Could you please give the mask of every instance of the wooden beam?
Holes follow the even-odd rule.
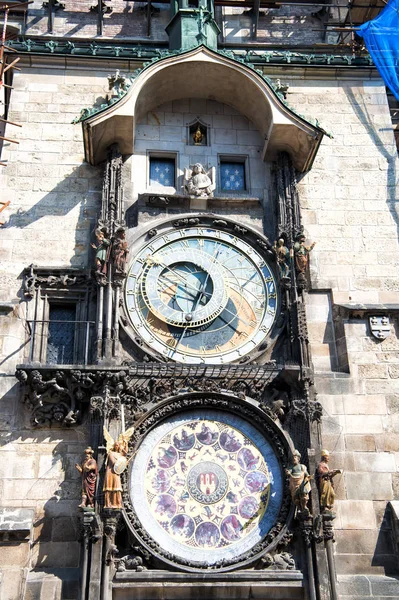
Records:
[[[12,143],[19,144],[19,141],[12,140],[12,139],[4,137],[5,136],[0,136],[0,140],[2,140]]]
[[[1,206],[0,207],[0,212],[1,212],[6,208],[9,206],[11,201],[0,201],[0,205],[3,205]]]
[[[19,124],[9,121],[6,119],[0,117],[0,121],[10,125],[13,125],[19,127],[23,127],[21,126],[23,125]]]
[[[0,64],[0,72],[4,73],[10,69],[11,68],[17,68],[13,66],[20,61],[20,56],[12,61],[12,63],[8,64],[3,64],[3,67],[5,68],[2,69]]]

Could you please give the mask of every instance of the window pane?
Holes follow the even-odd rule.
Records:
[[[221,164],[221,186],[222,190],[227,191],[245,191],[245,164],[241,162],[226,162],[222,161]]]
[[[66,306],[54,305],[50,307],[47,349],[47,363],[52,364],[74,364],[74,351],[75,321],[76,310],[74,305]]]
[[[168,158],[150,158],[150,185],[172,186],[173,188],[175,185],[175,160]]]

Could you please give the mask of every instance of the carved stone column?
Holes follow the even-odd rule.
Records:
[[[125,223],[123,211],[122,166],[123,160],[116,143],[109,147],[104,173],[101,210],[96,229],[96,236],[102,235],[108,244],[104,264],[100,267],[96,264],[95,278],[98,284],[97,303],[97,361],[110,360],[116,356],[118,349],[118,345],[115,341],[118,334],[118,323],[115,318],[118,314],[119,294],[119,287],[125,277],[125,269],[127,253],[127,244],[125,240]]]
[[[92,579],[91,565],[89,561],[90,552],[92,544],[98,541],[100,537],[99,530],[100,532],[100,525],[98,519],[98,517],[94,511],[85,511],[81,513],[82,543],[82,572],[81,583],[80,600],[86,600],[87,596],[87,588]],[[95,598],[89,595],[89,598]]]
[[[104,531],[103,557],[102,568],[101,600],[111,600],[112,596],[111,584],[114,568],[114,562],[117,552],[117,548],[115,544],[115,538],[117,529],[117,525],[120,517],[120,511],[115,509],[104,509],[103,513]]]

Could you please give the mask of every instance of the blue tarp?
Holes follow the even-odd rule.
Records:
[[[377,68],[387,87],[389,87],[399,101],[399,0],[390,0],[386,6],[374,20],[367,22],[360,26],[357,31],[358,35],[364,38],[365,44]]]

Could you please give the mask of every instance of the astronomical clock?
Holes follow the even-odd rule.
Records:
[[[232,394],[215,380],[214,385],[201,393],[196,386],[181,387],[177,396],[172,389],[156,407],[151,407],[140,422],[136,454],[124,478],[124,504],[129,528],[140,544],[163,561],[187,570],[219,569],[228,570],[253,562],[278,539],[289,510],[289,501],[283,466],[288,460],[288,446],[274,422],[250,399],[252,390]],[[195,376],[201,370],[203,381],[213,369],[254,368],[239,366],[249,364],[272,348],[285,322],[274,254],[267,239],[254,230],[212,215],[197,217],[191,215],[180,219],[159,221],[132,242],[122,303],[124,330],[141,351],[151,358],[150,363],[174,365],[177,372]],[[168,385],[166,376],[161,385]]]
[[[126,329],[134,340],[140,340],[148,352],[162,360],[186,364],[226,364],[247,361],[264,349],[266,340],[273,341],[277,332],[276,322],[281,306],[275,272],[271,263],[272,254],[266,240],[252,231],[216,218],[197,219],[188,218],[161,224],[157,231],[152,229],[133,248],[134,257],[129,267],[125,290],[124,305]]]

